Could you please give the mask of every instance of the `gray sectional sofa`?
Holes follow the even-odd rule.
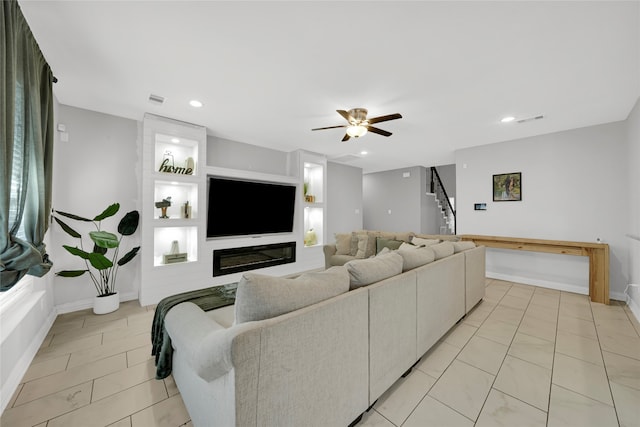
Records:
[[[449,242],[438,248],[421,248],[414,252],[385,250],[374,258],[358,259],[322,272],[306,273],[295,279],[282,279],[251,273],[246,273],[238,286],[235,306],[207,312],[190,303],[178,304],[166,314],[165,325],[173,344],[173,376],[195,426],[347,426],[359,417],[404,373],[408,370],[485,295],[485,248],[468,243],[455,247]]]

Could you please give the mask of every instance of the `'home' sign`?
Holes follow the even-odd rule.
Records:
[[[161,165],[160,164],[159,172],[172,173],[177,174],[192,175],[193,173],[193,168],[189,167],[190,168],[184,167],[178,167],[170,165],[169,164],[169,159],[164,159]]]

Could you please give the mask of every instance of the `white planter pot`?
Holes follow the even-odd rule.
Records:
[[[96,314],[106,314],[115,311],[119,308],[119,294],[116,292],[115,294],[107,296],[98,296],[94,297],[94,305],[93,312]]]

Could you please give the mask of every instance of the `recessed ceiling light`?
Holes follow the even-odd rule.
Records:
[[[174,138],[171,139],[171,142],[175,143],[179,143],[180,141],[179,139],[174,137]]]
[[[363,150],[363,151],[360,152],[361,155],[367,155],[368,153],[368,152]]]
[[[503,123],[507,123],[511,122],[515,120],[515,117],[511,116],[508,116],[501,119],[502,124]]]
[[[199,108],[203,106],[203,103],[201,101],[195,100],[191,100],[189,103],[192,107],[197,108]]]

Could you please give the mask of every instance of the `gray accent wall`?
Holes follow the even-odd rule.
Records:
[[[139,122],[132,120],[64,105],[59,105],[55,124],[65,124],[68,141],[57,139],[54,152],[53,191],[52,205],[54,209],[70,212],[81,216],[90,217],[96,216],[111,204],[117,202],[121,205],[120,211],[115,217],[104,220],[103,225],[106,230],[115,230],[122,215],[134,209],[140,210],[140,164],[141,148],[138,130]],[[92,300],[97,292],[87,274],[76,278],[54,277],[55,302],[59,312],[74,311],[78,302]],[[62,244],[74,245],[78,243],[54,223],[51,227],[51,245],[47,248],[54,262],[54,270],[81,268],[78,258],[70,255],[62,248]],[[140,275],[140,257],[138,257],[118,271],[117,289],[123,299],[136,299],[138,295]],[[140,245],[141,229],[122,244],[128,249]],[[82,225],[69,223],[76,231],[86,230]],[[84,245],[88,244],[86,237]]]
[[[369,229],[401,232],[408,231],[421,231],[423,226],[422,213],[423,205],[426,204],[422,196],[426,176],[424,172],[425,167],[413,167],[367,174],[363,175],[363,205],[364,209],[363,224],[365,229]]]
[[[598,238],[610,245],[610,288],[612,297],[620,298],[629,280],[629,242],[625,234],[630,231],[629,218],[632,202],[637,205],[638,183],[630,183],[630,155],[633,151],[627,142],[627,128],[637,127],[637,115],[633,125],[619,122],[571,130],[517,140],[465,149],[456,151],[458,233],[576,241],[596,242]],[[487,274],[500,278],[534,284],[543,284],[588,294],[588,262],[586,257],[563,256],[528,252],[490,250],[487,254]],[[522,201],[492,202],[492,174],[522,172]],[[487,203],[487,211],[473,211],[474,203]],[[637,169],[637,138],[635,152]],[[635,196],[630,197],[635,187]],[[637,210],[635,225],[637,231]]]
[[[328,243],[333,243],[335,233],[349,232],[362,229],[363,227],[363,178],[362,169],[357,167],[331,162],[327,162],[327,200],[326,204],[327,220],[327,232],[326,234]]]
[[[288,175],[288,153],[280,151],[216,137],[212,136],[207,136],[207,165],[217,167],[273,174],[278,175]]]

